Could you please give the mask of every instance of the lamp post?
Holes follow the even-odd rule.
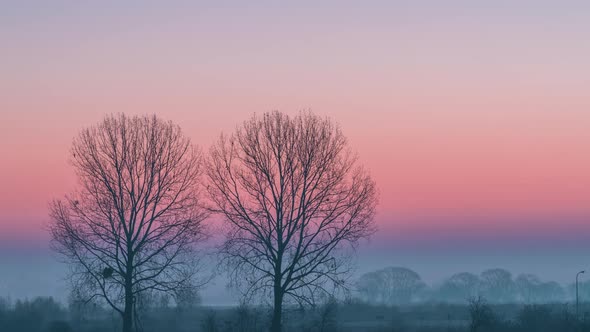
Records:
[[[578,281],[579,275],[585,273],[584,269],[576,274],[576,319],[580,318],[579,317],[579,303],[578,286]]]

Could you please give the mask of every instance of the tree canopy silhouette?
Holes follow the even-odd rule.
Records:
[[[258,295],[272,295],[274,306],[271,331],[280,331],[283,301],[294,301],[300,304],[313,304],[318,296],[342,285],[349,270],[348,248],[353,248],[358,241],[373,232],[373,219],[377,198],[375,183],[363,168],[357,165],[357,157],[348,149],[347,141],[339,128],[329,120],[321,118],[307,111],[292,117],[276,111],[252,118],[242,125],[230,137],[224,136],[212,147],[207,171],[210,181],[209,191],[214,211],[224,216],[227,233],[222,250],[233,283],[241,288],[245,296]]]
[[[79,180],[79,189],[61,200],[53,201],[50,208],[53,248],[64,256],[71,266],[71,280],[77,292],[87,299],[102,299],[123,317],[123,332],[131,331],[135,320],[134,308],[137,297],[144,292],[165,292],[177,295],[197,286],[196,274],[199,268],[194,253],[198,243],[206,238],[204,223],[208,213],[199,204],[199,190],[202,158],[200,153],[173,123],[163,121],[154,116],[128,116],[121,114],[107,117],[97,125],[82,130],[73,143],[71,160]]]

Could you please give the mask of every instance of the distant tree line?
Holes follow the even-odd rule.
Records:
[[[456,273],[439,283],[427,286],[418,273],[407,268],[399,267],[388,267],[364,274],[357,280],[355,289],[358,298],[369,303],[393,305],[401,305],[419,302],[435,301],[451,303],[466,303],[469,299],[480,296],[484,298],[491,303],[520,303],[533,304],[559,302],[570,300],[575,297],[575,284],[570,284],[565,287],[554,281],[543,281],[534,274],[520,274],[515,277],[509,271],[499,268],[494,268],[483,271],[479,275],[467,272]],[[579,282],[579,294],[581,301],[590,300],[590,281]]]

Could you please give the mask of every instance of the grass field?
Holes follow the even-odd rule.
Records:
[[[514,304],[488,305],[484,303],[476,308],[471,303],[459,304],[433,303],[416,304],[399,307],[371,305],[359,302],[354,303],[337,303],[333,302],[312,308],[304,309],[292,307],[286,308],[284,319],[284,330],[290,332],[300,331],[317,332],[343,331],[348,332],[358,331],[435,332],[518,332],[525,331],[546,332],[590,331],[590,303],[580,304],[580,318],[576,319],[575,308],[572,304],[560,303],[536,305]],[[115,313],[99,307],[87,306],[80,308],[67,308],[49,298],[37,298],[29,301],[1,302],[0,311],[0,332],[110,332],[120,330],[120,319]],[[219,307],[196,306],[189,308],[148,308],[138,312],[140,318],[139,325],[144,332],[186,332],[267,331],[271,311],[266,307],[243,306]]]

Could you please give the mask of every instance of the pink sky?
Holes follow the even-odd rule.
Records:
[[[253,113],[276,109],[290,113],[309,108],[338,122],[379,185],[381,196],[378,223],[389,235],[399,230],[416,233],[445,229],[479,232],[521,232],[534,227],[542,232],[590,230],[581,217],[590,217],[590,44],[586,43],[590,27],[589,12],[566,6],[556,8],[543,2],[510,7],[502,2],[495,7],[483,8],[457,4],[442,8],[432,1],[421,5],[390,5],[383,3],[356,9],[352,4],[281,8],[269,5],[248,8],[181,5],[134,8],[106,4],[102,7],[8,4],[0,33],[2,52],[0,63],[0,239],[47,239],[43,225],[47,220],[47,202],[75,188],[75,180],[67,161],[71,141],[80,129],[98,121],[108,112],[153,113],[180,124],[194,142],[206,149],[221,131],[229,132]]]

